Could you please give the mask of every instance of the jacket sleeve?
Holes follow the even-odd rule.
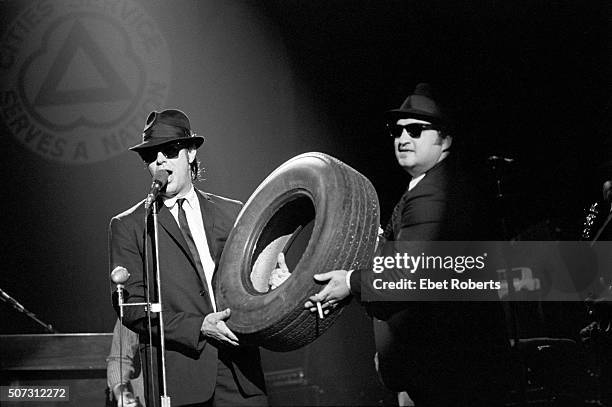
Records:
[[[382,240],[377,248],[375,256],[390,257],[394,258],[398,254],[418,255],[424,252],[429,253],[434,241],[440,239],[443,235],[443,227],[446,215],[447,204],[444,193],[434,185],[423,184],[404,204],[399,222],[396,227],[394,240]],[[389,308],[389,305],[381,302],[380,292],[372,287],[373,280],[377,278],[372,267],[354,270],[350,278],[350,291],[360,302],[369,302],[372,309]],[[407,276],[404,269],[393,267],[385,267],[385,281],[400,281]]]
[[[143,248],[144,238],[143,228],[137,227],[135,219],[116,217],[111,220],[109,231],[110,261],[111,270],[118,266],[124,266],[131,275],[126,285],[125,303],[141,303],[146,302],[146,286],[144,278],[144,252]],[[164,332],[167,346],[179,349],[184,353],[200,353],[204,347],[206,342],[200,330],[204,319],[203,315],[185,312],[173,312],[165,309],[163,314],[165,327]],[[148,331],[147,315],[143,305],[124,307],[124,324],[144,337]],[[151,313],[152,334],[154,338],[159,338],[159,321],[157,313]],[[150,283],[152,292],[154,292],[155,283],[153,279]]]
[[[122,327],[118,319],[114,328],[110,352],[107,360],[107,382],[108,386],[111,391],[117,386],[121,384],[128,384],[134,376],[135,370],[135,358],[138,353],[138,348],[139,342],[137,334],[125,327]]]

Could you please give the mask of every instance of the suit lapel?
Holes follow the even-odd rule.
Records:
[[[423,188],[430,184],[437,185],[444,185],[443,183],[446,176],[447,168],[448,168],[449,156],[447,158],[438,163],[428,170],[424,178],[419,181],[407,194],[406,199],[406,203],[412,200],[415,196],[419,196],[422,192]]]
[[[449,157],[433,166],[419,182],[410,190],[407,188],[393,212],[398,211],[397,216],[392,215],[391,222],[392,220],[392,229],[394,233],[398,233],[402,226],[402,213],[405,209],[406,206],[412,205],[412,200],[421,194],[426,185],[433,184],[440,184],[440,178],[445,176],[446,169],[448,166]]]
[[[416,193],[420,192],[424,185],[428,185],[428,184],[432,183],[436,184],[441,176],[444,174],[449,158],[448,157],[435,165],[429,170],[427,172],[424,178],[410,191],[410,195],[414,195]]]

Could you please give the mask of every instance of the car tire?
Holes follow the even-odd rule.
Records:
[[[217,298],[220,309],[231,308],[231,316],[226,322],[229,328],[239,336],[241,343],[255,344],[274,351],[290,351],[306,345],[324,333],[338,317],[345,302],[333,309],[323,319],[303,307],[309,297],[322,289],[323,285],[314,280],[313,275],[333,270],[350,270],[368,266],[374,253],[379,225],[379,202],[374,188],[367,178],[341,161],[323,153],[304,153],[285,162],[265,179],[245,204],[225,245],[216,278]],[[278,247],[279,238],[284,239],[284,250],[291,275],[276,289],[265,291],[255,288],[251,277],[258,255],[270,251],[265,248],[273,243]],[[271,255],[276,256],[279,249]]]

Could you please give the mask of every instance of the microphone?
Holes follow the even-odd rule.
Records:
[[[604,182],[603,187],[603,197],[606,202],[611,202],[612,200],[612,180],[608,180]]]
[[[116,284],[119,285],[123,285],[129,279],[130,275],[130,274],[125,267],[121,266],[116,266],[111,273],[111,281]]]
[[[123,308],[124,302],[123,291],[124,285],[130,277],[130,274],[125,267],[121,266],[116,266],[111,273],[111,281],[116,284],[117,288],[117,293],[118,305],[120,309],[120,319],[123,319]]]
[[[487,160],[491,162],[497,162],[502,161],[506,163],[513,163],[515,160],[512,158],[494,155],[492,155],[488,157]]]
[[[1,300],[10,304],[17,310],[20,312],[26,312],[25,308],[16,300],[7,293],[1,289],[0,290],[0,298]]]
[[[145,203],[145,209],[148,210],[157,197],[160,191],[167,183],[169,174],[166,170],[160,170],[155,173],[150,190],[146,198]]]

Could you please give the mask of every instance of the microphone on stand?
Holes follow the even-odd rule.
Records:
[[[495,155],[492,155],[487,158],[487,161],[490,165],[493,173],[495,177],[497,192],[496,198],[500,200],[504,197],[502,191],[501,185],[503,169],[504,165],[512,164],[516,161],[513,158]]]
[[[491,162],[498,162],[513,163],[515,160],[513,158],[500,156],[494,155],[492,155],[488,157],[487,160]]]
[[[145,209],[148,210],[153,203],[157,197],[162,188],[167,184],[169,175],[168,171],[164,170],[160,170],[155,173],[150,190],[145,200]]]
[[[35,314],[27,309],[16,300],[7,293],[0,288],[0,300],[7,303],[13,307],[17,311],[24,314],[46,329],[50,333],[59,333],[51,324],[48,324],[39,319]]]
[[[123,293],[124,285],[129,279],[130,275],[126,268],[122,266],[118,266],[113,269],[110,276],[112,282],[116,284],[117,289],[118,303],[120,310],[120,318],[123,319],[123,312],[124,300]]]
[[[1,300],[6,302],[13,306],[17,311],[26,313],[26,311],[25,307],[24,307],[16,300],[7,293],[1,289],[0,290],[0,298]]]
[[[612,180],[606,180],[603,185],[603,199],[608,203],[612,202]]]

